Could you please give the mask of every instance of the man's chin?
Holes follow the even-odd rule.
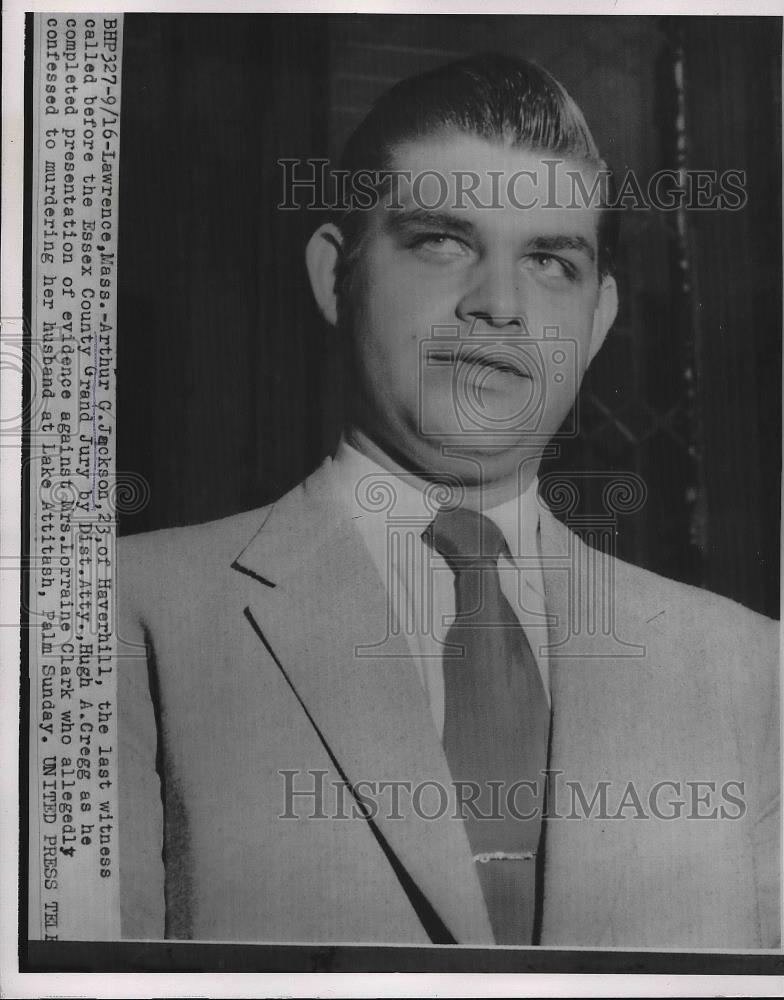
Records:
[[[516,476],[520,468],[531,461],[538,463],[544,445],[536,436],[492,433],[476,434],[457,432],[452,427],[439,434],[433,434],[418,440],[416,450],[416,459],[420,472],[427,477],[442,475],[456,477],[466,485],[477,485]]]
[[[422,437],[447,441],[480,451],[493,450],[515,442],[541,436],[538,432],[544,415],[541,398],[533,396],[531,392],[495,392],[485,391],[480,396],[467,393],[437,395],[434,391],[429,398],[424,398],[415,422],[417,433]],[[530,390],[530,383],[526,381],[525,386]]]

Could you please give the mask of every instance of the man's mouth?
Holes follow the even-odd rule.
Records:
[[[531,378],[531,372],[521,351],[511,347],[464,346],[457,349],[437,349],[428,351],[428,358],[432,363],[457,366],[461,370],[477,368],[488,369],[520,378]]]

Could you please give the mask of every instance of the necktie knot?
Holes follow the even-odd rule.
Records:
[[[508,550],[503,534],[493,521],[476,511],[466,508],[458,508],[453,510],[441,509],[423,534],[423,538],[427,544],[441,555],[453,569],[496,564],[499,556]]]

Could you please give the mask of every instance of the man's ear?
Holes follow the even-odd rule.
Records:
[[[312,289],[319,308],[326,321],[334,327],[337,323],[337,309],[336,276],[343,238],[338,228],[333,223],[325,223],[316,230],[309,241],[306,250],[306,263]]]
[[[618,309],[618,294],[615,279],[608,274],[603,280],[599,292],[599,296],[594,315],[593,326],[589,351],[588,364],[590,364],[602,345],[616,317]]]

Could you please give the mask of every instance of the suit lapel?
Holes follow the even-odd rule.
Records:
[[[329,463],[325,463],[310,479],[276,504],[259,532],[235,561],[235,568],[261,581],[249,610],[283,670],[351,784],[406,781],[400,796],[401,819],[390,818],[390,792],[375,795],[380,807],[374,820],[393,850],[457,941],[492,942],[492,932],[463,826],[455,817],[451,796],[442,816],[427,820],[412,814],[410,789],[422,788],[419,812],[438,813],[442,805],[436,788],[451,789],[451,776],[406,639],[389,631],[387,595],[362,539],[335,500],[330,483]]]

